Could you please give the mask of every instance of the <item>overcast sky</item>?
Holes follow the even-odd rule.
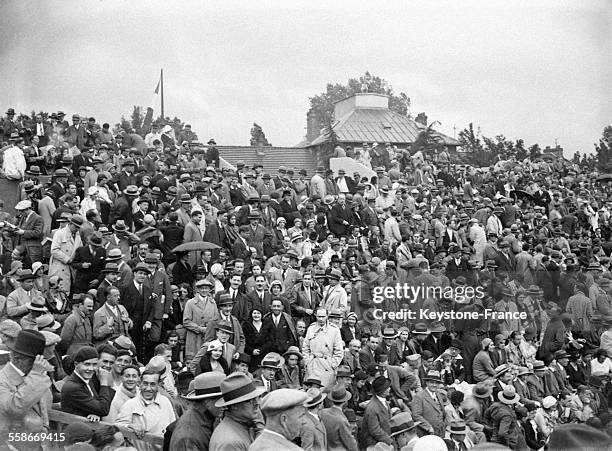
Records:
[[[439,130],[451,135],[473,121],[488,136],[503,134],[510,139],[524,138],[527,144],[553,145],[556,137],[568,155],[576,150],[592,150],[605,125],[612,123],[612,31],[608,0],[570,1],[467,1],[389,2],[244,1],[140,1],[4,0],[0,22],[0,108],[13,107],[22,112],[37,110],[75,112],[95,116],[99,122],[117,123],[121,115],[129,116],[133,105],[148,105],[159,77],[159,68],[164,67],[166,115],[177,116],[190,123],[203,141],[213,136],[219,144],[248,145],[252,122],[258,122],[273,145],[294,145],[304,137],[309,97],[323,91],[328,82],[344,82],[367,71],[387,79],[397,93],[403,91],[411,98],[413,115],[425,110],[431,120],[441,121]]]

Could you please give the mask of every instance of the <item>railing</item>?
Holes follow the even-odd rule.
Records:
[[[86,423],[89,426],[95,429],[104,426],[111,425],[113,424],[101,421],[96,423],[89,422],[86,418],[57,410],[53,409],[49,411],[50,432],[57,433],[62,432],[66,425],[78,422]],[[162,449],[164,441],[164,438],[160,436],[146,433],[143,438],[138,438],[134,432],[126,427],[122,426],[117,426],[127,440],[135,444],[135,442],[144,442],[157,448]]]

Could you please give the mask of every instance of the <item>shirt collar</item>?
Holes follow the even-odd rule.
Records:
[[[13,367],[14,371],[22,377],[25,377],[25,373],[23,372],[18,368],[11,362],[9,362],[9,366],[10,365]]]

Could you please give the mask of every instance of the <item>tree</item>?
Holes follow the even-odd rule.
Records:
[[[462,149],[466,152],[474,152],[481,151],[483,147],[480,134],[480,129],[474,130],[473,123],[469,123],[468,127],[461,131],[459,133],[458,137],[461,144]]]
[[[328,83],[326,87],[326,91],[310,98],[311,113],[315,116],[313,122],[318,125],[324,125],[333,122],[334,103],[360,92],[368,92],[389,95],[389,106],[391,110],[399,114],[408,115],[408,109],[410,105],[410,100],[405,93],[399,93],[397,96],[388,82],[380,77],[371,75],[367,70],[366,73],[358,78],[353,78],[349,79],[346,85]]]
[[[537,143],[528,148],[529,153],[529,157],[532,161],[542,156],[542,153],[539,145]]]
[[[598,144],[595,144],[595,147],[597,159],[597,166],[600,171],[608,173],[608,172],[612,171],[612,126],[606,126],[603,131],[600,139]]]
[[[144,115],[142,111],[142,107],[138,106],[134,106],[133,111],[131,117],[131,125],[137,134],[143,136],[147,133],[142,129],[144,119]]]
[[[268,141],[263,131],[262,127],[255,123],[253,123],[253,127],[251,129],[251,134],[250,145],[260,147],[268,147],[273,145]]]
[[[444,146],[442,138],[432,127],[437,124],[439,125],[439,121],[433,121],[424,129],[418,134],[414,141],[411,145],[412,150],[416,151],[421,150],[427,154],[433,154],[435,150],[441,151]]]

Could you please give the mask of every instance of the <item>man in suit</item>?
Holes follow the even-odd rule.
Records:
[[[509,252],[510,248],[510,244],[506,241],[501,241],[498,246],[499,246],[499,251],[495,259],[495,263],[499,266],[498,271],[502,271],[508,273],[512,273],[515,268],[515,259],[513,255]]]
[[[399,328],[397,337],[391,345],[388,355],[389,365],[399,365],[405,362],[408,355],[412,354],[409,349],[408,345],[409,329],[404,326]]]
[[[255,289],[246,295],[246,298],[244,302],[253,307],[257,306],[262,310],[262,314],[265,315],[271,311],[272,296],[270,292],[266,288],[267,283],[264,274],[259,275],[255,276]],[[287,300],[287,307],[289,307],[288,302]],[[244,311],[244,308],[240,309]]]
[[[30,269],[22,269],[17,272],[16,279],[20,284],[12,291],[8,294],[6,301],[6,315],[11,319],[17,322],[21,321],[21,318],[28,314],[28,305],[34,298],[42,298],[44,297],[41,292],[34,287],[34,282],[37,277]]]
[[[44,359],[43,355],[45,348],[45,338],[40,332],[32,330],[23,330],[18,333],[14,343],[10,346],[11,350],[10,363],[6,364],[0,371],[0,423],[3,427],[0,433],[0,440],[4,443],[8,440],[10,433],[36,433],[45,432],[49,427],[48,413],[51,394],[49,390],[51,383],[48,373],[53,370],[53,366]]]
[[[348,311],[348,296],[344,288],[340,284],[340,280],[342,275],[340,270],[333,268],[328,275],[329,285],[323,290],[323,298],[320,305],[329,311],[336,310],[340,310],[344,316]]]
[[[465,276],[468,271],[467,261],[461,258],[461,250],[459,246],[455,243],[451,243],[448,249],[449,254],[451,255],[451,259],[447,262],[446,269],[445,273],[451,281],[461,275]]]
[[[123,220],[127,227],[127,231],[132,231],[133,226],[132,205],[133,200],[139,195],[138,187],[135,185],[129,185],[123,190],[123,194],[117,198],[111,207],[109,218],[109,225],[114,225],[118,220]]]
[[[283,285],[284,291],[287,292],[291,291],[295,286],[299,278],[300,272],[290,267],[290,255],[284,254],[281,258],[281,268],[272,268],[269,272],[269,276],[270,282],[276,280],[280,281]]]
[[[262,353],[275,352],[283,355],[289,347],[298,345],[298,337],[293,320],[288,313],[283,312],[283,302],[279,299],[273,299],[271,306],[271,313],[264,317],[262,327],[262,334],[265,338],[262,348]]]
[[[353,216],[350,209],[346,204],[346,196],[343,194],[339,194],[337,204],[332,207],[330,214],[328,217],[328,223],[330,231],[338,237],[348,235],[350,226],[353,222]]]
[[[439,371],[434,370],[429,370],[424,379],[426,388],[415,394],[411,403],[411,410],[415,421],[421,422],[419,427],[425,430],[427,434],[432,434],[444,438],[445,432],[445,422],[446,414],[444,408],[444,400],[439,392],[442,386],[442,382]]]
[[[256,249],[256,254],[258,258],[262,258],[264,256],[263,249],[263,245],[265,236],[267,231],[265,227],[259,223],[261,216],[259,212],[255,211],[248,215],[249,224],[248,226],[249,230],[249,234],[246,238],[248,246]]]
[[[147,281],[150,271],[145,264],[138,264],[133,271],[133,280],[123,287],[121,295],[121,304],[124,305],[128,313],[134,324],[131,335],[137,350],[139,361],[148,361],[152,354],[153,349],[148,344],[148,334],[152,326],[154,311],[153,305],[155,302],[154,295]]]
[[[14,208],[18,213],[19,218],[18,228],[12,231],[16,236],[16,245],[21,245],[25,247],[30,263],[38,262],[42,262],[42,248],[41,241],[43,237],[43,232],[44,224],[42,218],[32,210],[32,203],[28,199],[17,203]]]
[[[194,210],[191,211],[191,219],[185,226],[183,238],[183,243],[196,242],[200,242],[204,240],[200,229],[200,225],[203,218],[203,214],[201,210]],[[189,254],[189,263],[191,267],[195,269],[198,262],[199,262],[201,255],[201,251],[191,251]]]
[[[73,114],[72,118],[73,124],[71,125],[65,130],[64,135],[65,141],[69,143],[70,146],[75,146],[80,149],[84,149],[87,139],[87,133],[85,125],[81,123],[81,117],[77,114]]]
[[[123,162],[121,168],[121,172],[117,180],[117,186],[120,192],[126,190],[130,186],[137,186],[138,182],[137,177],[135,173],[135,162],[133,158],[126,158]]]
[[[440,322],[434,322],[430,324],[430,334],[423,340],[422,345],[422,350],[428,350],[433,353],[436,357],[440,356],[444,350],[448,348],[450,344],[450,338],[447,336],[443,336],[443,332],[446,331],[446,327]]]
[[[239,227],[239,238],[233,243],[232,250],[232,254],[235,259],[241,258],[246,261],[250,258],[251,254],[250,247],[247,240],[250,234],[250,229],[248,225],[244,225]]]
[[[109,413],[111,403],[115,393],[112,388],[112,375],[108,370],[97,368],[99,355],[95,348],[88,346],[83,346],[74,354],[74,362],[75,368],[62,387],[61,392],[61,408],[65,412],[85,417],[90,421],[98,421]],[[95,373],[100,383],[99,392],[96,388],[92,380]]]
[[[128,313],[124,306],[119,304],[120,292],[118,288],[112,286],[105,289],[105,302],[94,314],[92,332],[94,340],[96,345],[102,344],[114,339],[122,335],[129,337],[129,331],[133,325]]]
[[[375,445],[380,442],[384,443],[391,446],[393,442],[390,436],[390,407],[386,398],[390,392],[390,384],[389,380],[382,376],[378,376],[373,380],[371,384],[374,395],[366,407],[363,418],[363,422],[359,434],[359,441],[363,448]]]
[[[293,312],[293,316],[303,320],[307,327],[316,320],[314,313],[318,307],[322,299],[321,294],[313,286],[312,274],[309,272],[302,274],[301,281],[295,288],[293,292],[294,302],[291,304]]]
[[[367,341],[365,346],[359,351],[359,360],[361,368],[365,371],[372,365],[376,363],[375,354],[375,350],[379,347],[380,338],[377,336],[370,336]]]
[[[228,210],[223,208],[222,208],[217,211],[217,216],[216,220],[209,224],[207,224],[204,236],[204,241],[210,242],[215,244],[221,247],[228,248],[229,244],[227,241],[227,237],[225,231],[225,227],[227,224],[227,216]],[[213,253],[213,257],[218,257],[218,251]]]
[[[160,261],[158,253],[150,253],[145,256],[144,262],[150,272],[148,279],[148,283],[154,296],[154,303],[152,306],[153,311],[152,318],[152,326],[149,332],[148,340],[151,346],[156,345],[164,338],[162,329],[163,327],[163,320],[168,318],[173,298],[171,285],[169,277],[163,269],[160,269]]]
[[[103,244],[103,238],[100,232],[94,232],[89,239],[87,245],[79,247],[76,251],[71,265],[75,270],[75,277],[74,288],[75,292],[81,293],[85,292],[89,289],[95,287],[98,283],[105,265],[106,253],[102,246]]]
[[[230,294],[221,294],[218,299],[217,304],[219,316],[219,319],[213,319],[206,328],[206,332],[204,336],[204,343],[207,343],[211,341],[215,338],[215,331],[218,325],[222,322],[226,322],[230,325],[232,337],[230,343],[232,343],[235,348],[235,352],[228,361],[229,365],[234,358],[238,358],[240,353],[244,352],[245,344],[245,337],[240,323],[236,317],[232,315],[233,303],[234,302]]]
[[[253,383],[257,386],[263,387],[268,394],[280,388],[275,376],[281,367],[281,363],[280,356],[272,354],[268,355],[266,354],[260,364],[258,369],[253,372]]]
[[[333,405],[331,407],[322,409],[319,413],[322,422],[326,429],[328,449],[333,450],[337,450],[358,451],[358,446],[356,440],[352,433],[351,426],[343,411],[346,404],[351,397],[351,393],[347,391],[343,385],[337,384],[331,390],[328,396]]]
[[[319,416],[324,400],[326,396],[317,388],[312,387],[307,392],[309,398],[304,404],[307,410],[306,414],[302,416],[302,421],[300,429],[301,447],[306,451],[311,451],[328,450],[326,429]]]

